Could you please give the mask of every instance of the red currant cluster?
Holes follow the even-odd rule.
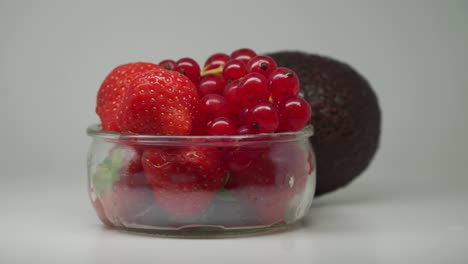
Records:
[[[198,114],[194,124],[192,134],[197,135],[225,135],[271,133],[276,132],[298,131],[306,126],[311,117],[311,108],[307,101],[299,96],[300,87],[299,80],[295,72],[287,68],[279,67],[271,57],[258,55],[253,50],[244,48],[235,51],[230,55],[219,53],[214,54],[207,59],[202,71],[196,61],[190,58],[182,58],[176,62],[172,60],[163,60],[158,64],[169,70],[177,71],[187,76],[197,87],[200,98],[200,102]]]

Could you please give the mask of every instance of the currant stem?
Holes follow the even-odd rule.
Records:
[[[217,68],[208,70],[203,69],[200,73],[200,76],[203,76],[211,74],[218,74],[218,75],[222,74],[222,73],[224,66],[222,65]]]

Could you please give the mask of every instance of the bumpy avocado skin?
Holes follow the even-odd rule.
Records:
[[[278,66],[290,68],[297,73],[301,83],[301,89],[306,100],[311,104],[313,112],[312,123],[314,127],[315,133],[311,140],[316,154],[317,168],[317,182],[316,197],[334,191],[347,185],[363,172],[369,165],[377,151],[379,144],[381,125],[381,112],[377,98],[368,81],[349,65],[331,58],[297,51],[282,51],[268,54],[277,62]]]

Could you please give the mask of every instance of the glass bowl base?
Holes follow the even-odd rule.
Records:
[[[187,226],[177,229],[171,229],[152,226],[131,225],[116,227],[119,230],[128,233],[139,234],[151,236],[169,237],[178,238],[220,238],[241,237],[245,237],[275,233],[286,232],[300,227],[302,221],[298,219],[298,221],[291,223],[280,222],[273,225],[261,226],[235,227],[231,227],[227,228],[222,226]]]

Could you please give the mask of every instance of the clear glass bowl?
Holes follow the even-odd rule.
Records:
[[[174,236],[217,236],[240,235],[248,233],[272,231],[290,226],[305,216],[309,209],[314,195],[316,178],[315,157],[308,138],[313,134],[312,127],[308,127],[298,132],[234,136],[163,136],[133,135],[103,132],[98,124],[87,128],[87,134],[93,138],[88,155],[88,177],[90,198],[98,216],[107,226],[128,230]]]

